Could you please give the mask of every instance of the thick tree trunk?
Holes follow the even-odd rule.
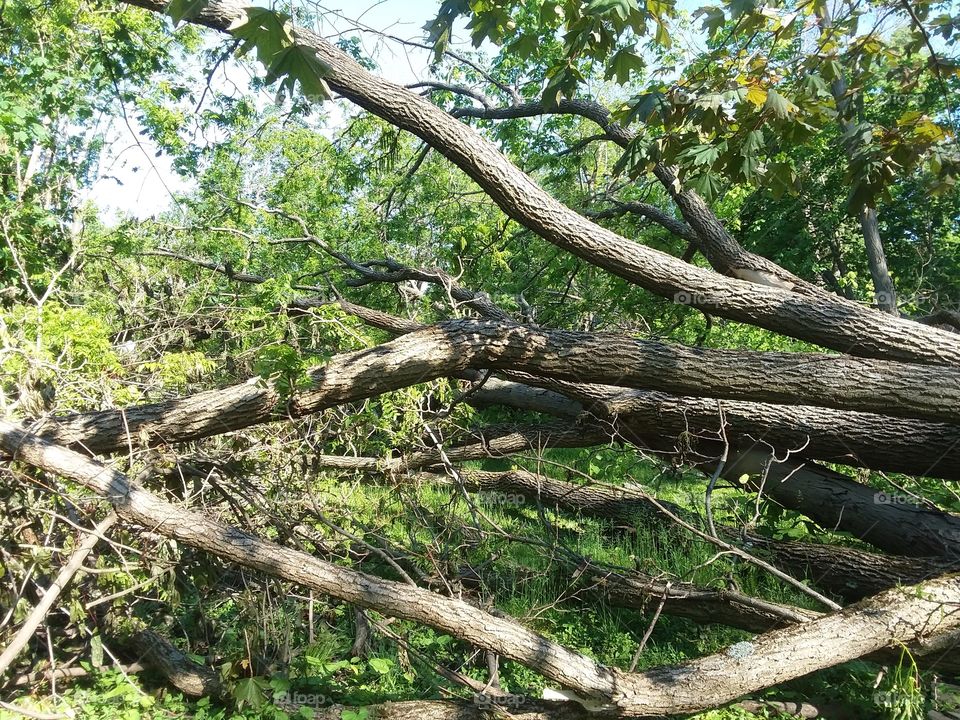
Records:
[[[212,696],[221,699],[225,694],[225,690],[216,671],[194,661],[176,647],[171,642],[148,627],[141,621],[132,618],[122,619],[108,618],[106,625],[108,632],[114,637],[132,654],[165,677],[171,684],[185,694],[194,697]]]
[[[314,389],[299,394],[294,407],[300,412],[308,412],[471,369],[510,369],[573,382],[591,382],[714,397],[803,404],[948,422],[960,422],[960,369],[905,364],[834,355],[696,349],[610,335],[535,329],[503,322],[458,320],[442,322],[427,329],[405,335],[372,349],[334,357],[328,364],[313,371]]]
[[[899,494],[890,495],[860,484],[828,468],[800,459],[789,458],[772,463],[769,448],[740,450],[736,443],[729,451],[720,475],[734,484],[748,474],[748,487],[771,498],[783,507],[801,512],[825,528],[849,532],[859,539],[887,552],[912,557],[941,557],[948,563],[960,564],[960,516],[910,503]],[[723,444],[713,440],[702,441],[695,438],[685,438],[680,442],[665,442],[659,437],[632,440],[679,459],[682,463],[692,465],[709,475],[714,472],[724,452]]]
[[[753,282],[737,281],[632,242],[599,226],[559,203],[504,157],[490,142],[414,93],[370,74],[349,56],[308,30],[294,29],[296,41],[313,50],[328,69],[326,78],[330,87],[362,107],[426,141],[471,176],[507,214],[548,241],[649,290],[666,297],[678,297],[721,316],[749,323],[852,354],[934,364],[960,364],[960,339],[955,335],[878,313],[826,293],[817,293],[811,298]],[[216,0],[205,5],[194,21],[224,31],[244,14],[241,5]],[[165,9],[162,0],[133,0],[129,3],[157,11]]]
[[[892,554],[914,557],[940,556],[949,562],[960,565],[960,516],[915,504],[899,493],[889,494],[855,482],[827,468],[802,461],[789,461],[767,465],[770,459],[769,451],[740,452],[723,474],[732,480],[741,474],[750,473],[749,485],[755,490],[764,493],[784,507],[799,511],[825,528],[849,532],[859,539]]]
[[[584,386],[583,400],[593,413],[616,421],[615,427],[622,436],[658,434],[670,435],[710,433],[719,437],[721,410],[730,438],[748,436],[782,451],[803,448],[803,457],[884,471],[960,480],[960,426],[802,405],[783,405],[725,400],[721,401],[649,391],[630,392],[614,387]],[[264,384],[252,382],[131,408],[45,418],[31,429],[52,441],[99,453],[124,451],[129,447],[151,446],[196,440],[285,417],[284,409],[276,392]],[[556,415],[575,417],[583,412],[585,404],[552,391],[491,378],[468,400],[479,407],[499,404]]]
[[[885,494],[793,454],[801,447],[805,455],[815,445],[823,452],[843,444],[839,437],[850,439],[851,447],[868,451],[869,429],[875,426],[878,443],[889,437],[878,415],[860,414],[863,425],[840,437],[825,426],[832,412],[800,407],[792,408],[808,421],[795,431],[785,426],[782,433],[794,442],[777,442],[779,430],[770,427],[779,419],[786,426],[784,406],[684,398],[598,386],[545,383],[570,392],[576,399],[567,414],[555,393],[541,410],[566,417],[586,405],[601,421],[583,416],[566,430],[557,425],[510,430],[497,437],[483,437],[475,445],[451,448],[462,459],[481,457],[494,452],[518,452],[543,446],[574,447],[578,430],[585,445],[621,440],[651,449],[678,463],[693,465],[711,476],[724,453],[722,425],[733,440],[721,475],[734,483],[747,473],[755,490],[761,490],[785,507],[799,511],[826,527],[847,531],[877,547],[901,556],[941,556],[940,571],[960,563],[960,516],[911,503],[902,494]],[[928,426],[932,437],[950,438],[950,431],[960,432],[960,426]],[[952,459],[953,453],[935,443],[929,448]],[[409,456],[419,464],[433,457],[423,453]],[[501,395],[505,403],[522,393],[514,387],[512,395]],[[935,463],[951,476],[958,468]],[[525,404],[532,407],[539,395],[531,395]],[[915,459],[926,467],[930,461],[918,455]],[[804,435],[803,431],[824,433],[818,436]],[[772,463],[773,454],[785,458]]]
[[[318,389],[303,394],[296,403],[302,413],[366,397],[473,366],[527,367],[541,374],[581,379],[589,372],[622,382],[713,387],[724,382],[733,385],[718,390],[775,394],[780,391],[763,386],[777,381],[772,359],[764,358],[752,369],[757,354],[721,352],[726,370],[704,374],[700,352],[599,335],[537,331],[509,324],[459,321],[412,333],[369,351],[337,356],[319,372]],[[883,497],[830,472],[798,460],[770,465],[765,490],[785,506],[802,511],[826,526],[850,530],[868,541],[893,552],[928,555],[952,552],[958,536],[956,517],[903,504],[878,502]],[[243,384],[224,391],[211,391],[183,400],[120,412],[92,414],[51,429],[53,437],[102,449],[104,433],[114,432],[113,447],[125,447],[133,437],[173,441],[234,429],[273,417],[278,400],[269,389]],[[650,437],[638,433],[640,413],[635,413],[627,440],[670,452],[704,467],[720,456],[716,441],[698,440],[684,428],[685,441],[678,446],[662,436]],[[816,367],[839,364],[834,373],[847,392],[822,390],[826,401],[837,402],[837,395],[862,401],[863,382],[844,376],[842,369],[879,361],[817,355]],[[735,479],[745,472],[762,477],[765,456],[755,452],[740,454],[736,452],[724,468],[725,476]],[[795,355],[782,359],[784,383],[806,393],[811,374],[793,375]],[[600,443],[615,437],[612,428],[594,427],[590,438],[583,428],[580,440]],[[649,401],[645,410],[648,424],[662,425],[656,408],[667,405]],[[684,449],[697,444],[700,457],[683,457]],[[672,413],[678,429],[685,412],[675,408]],[[879,363],[928,373],[930,368]],[[707,404],[702,405],[701,417],[708,419]],[[740,409],[740,416],[750,416],[749,407]],[[610,413],[615,417],[626,408],[622,407]],[[736,371],[742,378],[730,381]],[[634,402],[646,400],[639,394]]]
[[[781,458],[787,450],[800,452],[803,458],[898,473],[960,480],[960,425],[902,419],[874,413],[849,412],[803,405],[783,405],[727,400],[721,401],[653,392],[616,390],[613,398],[591,407],[598,415],[614,417],[623,436],[656,434],[677,436],[687,433],[720,438],[721,416],[729,438],[748,438],[773,448]]]
[[[725,476],[735,480],[745,472],[756,478],[767,474],[764,490],[786,507],[803,512],[825,526],[848,530],[861,538],[891,552],[921,556],[954,553],[960,533],[956,517],[896,501],[827,470],[802,461],[774,462],[765,472],[766,454],[754,452],[738,452],[736,446],[724,469]],[[271,390],[247,384],[221,391],[212,391],[176,401],[122,411],[89,414],[49,429],[52,437],[87,447],[119,449],[139,438],[174,441],[232,430],[272,418],[278,401]],[[629,428],[627,434],[618,426],[580,426],[577,431],[568,432],[562,444],[573,446],[604,443],[616,438],[615,428],[630,442],[645,444],[712,472],[712,465],[723,451],[715,440],[699,440],[688,433],[711,422],[708,402],[691,399],[669,405],[667,396],[661,404],[639,394],[632,399],[635,412],[627,412],[630,403],[611,407],[614,418],[625,412],[619,423]],[[338,356],[322,371],[335,380],[333,389],[311,392],[311,411],[359,397],[356,383],[363,377],[370,395],[448,372],[451,364],[470,359],[468,343],[453,343],[439,351],[446,340],[424,342],[422,350],[384,346],[358,354]],[[536,358],[540,366],[570,372],[573,347],[582,352],[587,343],[568,342],[552,352],[545,350]],[[767,407],[778,413],[775,406],[758,406],[751,420],[750,404],[742,408],[728,402],[732,424],[742,420],[748,427],[736,428],[749,437],[749,430],[767,418],[759,411]],[[520,451],[533,438],[516,437],[511,446],[454,451],[455,459],[465,459],[479,453]],[[666,438],[640,434],[649,426],[668,426],[669,418],[686,440],[678,445]],[[522,341],[502,353],[505,365],[521,364],[527,352]],[[420,353],[440,364],[436,370],[423,371]],[[404,336],[394,343],[408,343],[434,331],[430,330]],[[624,372],[643,375],[642,366],[635,365]],[[559,435],[537,442],[561,444]],[[432,456],[411,457],[411,461],[426,462]],[[695,444],[698,453],[684,452]],[[394,371],[397,361],[408,363]],[[689,424],[683,429],[680,422],[686,417]],[[482,344],[476,351],[481,355],[486,349]],[[773,444],[761,435],[755,439]]]
[[[915,587],[890,591],[864,603],[804,624],[775,631],[688,664],[635,673],[604,667],[508,620],[488,614],[458,600],[441,597],[429,591],[348,570],[224,526],[206,516],[168,504],[133,484],[124,476],[63,447],[52,445],[7,423],[0,423],[0,446],[16,458],[47,471],[68,477],[109,499],[123,518],[231,561],[391,615],[421,622],[533,668],[548,678],[631,716],[686,713],[721,705],[747,694],[828,666],[860,657],[899,642],[911,642],[955,632],[960,626],[960,577],[950,576]]]
[[[213,436],[267,422],[280,417],[280,397],[273,388],[256,378],[247,382],[222,389],[206,391],[157,403],[144,404],[123,409],[84,413],[61,417],[44,418],[30,427],[32,431],[57,443],[97,453],[106,453],[147,446],[179,443]]]

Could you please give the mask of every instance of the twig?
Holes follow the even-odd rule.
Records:
[[[657,499],[650,495],[645,493],[646,499],[660,511],[676,523],[701,538],[708,541],[729,552],[767,571],[833,610],[840,610],[841,606],[803,583],[766,562],[739,548],[700,530],[682,519],[662,505]]]
[[[36,720],[59,720],[72,717],[72,715],[61,713],[47,713],[35,711],[20,707],[11,703],[0,701],[0,708],[12,713]]]
[[[5,672],[20,652],[24,648],[63,590],[80,568],[87,556],[99,541],[103,533],[117,521],[116,513],[111,511],[80,544],[28,617],[14,638],[0,656],[0,676]]]
[[[724,444],[722,453],[717,466],[708,483],[705,493],[704,501],[705,507],[705,512],[708,528],[711,535],[716,538],[717,534],[713,518],[712,507],[712,494],[717,481],[725,466],[728,458],[729,446],[729,442],[727,438],[725,428],[726,426],[722,404],[718,401],[718,408],[720,416],[720,429]]]
[[[640,657],[657,623],[670,592],[672,581],[667,581],[664,587],[664,590],[657,608],[640,642],[632,660],[629,670],[631,673],[635,671]]]

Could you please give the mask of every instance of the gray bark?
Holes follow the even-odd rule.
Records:
[[[313,370],[314,389],[299,394],[294,405],[296,412],[313,412],[322,407],[340,404],[470,369],[520,370],[545,377],[577,382],[593,382],[687,394],[778,403],[796,403],[948,422],[960,421],[960,369],[912,365],[838,355],[759,352],[690,348],[609,335],[535,329],[503,322],[460,320],[443,322],[369,350],[334,357],[326,366]]]
[[[888,268],[884,249],[879,232],[878,221],[875,209],[866,206],[860,213],[860,223],[865,242],[866,255],[874,287],[876,304],[882,311],[899,317],[897,297],[893,280]]]

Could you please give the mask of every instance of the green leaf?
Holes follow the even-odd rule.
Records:
[[[393,669],[394,665],[393,661],[385,658],[371,658],[368,662],[371,668],[381,675],[386,675]]]
[[[799,108],[787,98],[777,92],[776,90],[770,89],[767,93],[765,108],[771,110],[775,116],[782,119],[786,119],[798,112]]]
[[[313,49],[302,45],[294,45],[283,50],[276,55],[268,70],[266,81],[270,83],[281,78],[281,90],[285,89],[293,96],[295,83],[299,81],[302,93],[310,102],[322,102],[331,98],[331,93],[324,79],[329,74],[330,66],[319,58]]]
[[[785,194],[792,194],[796,192],[798,188],[798,184],[796,172],[792,164],[788,162],[775,162],[770,164],[767,175],[769,180],[771,191],[774,197],[779,199]]]
[[[509,53],[523,59],[527,59],[531,57],[537,49],[539,43],[538,39],[534,34],[526,33],[521,33],[508,47]]]
[[[745,156],[748,155],[754,155],[760,152],[765,146],[763,131],[759,129],[755,129],[748,132],[745,137],[741,147],[741,154]]]
[[[236,38],[242,41],[237,53],[240,57],[245,54],[252,48],[256,48],[259,60],[268,68],[272,65],[276,57],[286,48],[294,44],[291,20],[290,16],[267,9],[256,7],[244,8],[244,15],[228,27],[228,31]]]
[[[635,98],[634,105],[624,119],[624,123],[629,123],[635,120],[645,123],[649,123],[653,117],[657,114],[665,112],[668,108],[668,104],[663,94],[658,91],[648,92]]]
[[[626,20],[632,10],[636,10],[637,6],[635,0],[592,0],[585,9],[585,14],[590,15],[604,15],[612,11],[622,20]]]
[[[719,7],[702,7],[695,12],[693,18],[703,16],[702,27],[703,31],[708,33],[709,36],[713,36],[724,26],[726,19],[723,9]]]
[[[234,686],[232,695],[240,707],[247,706],[257,708],[263,705],[266,701],[266,697],[261,686],[261,680],[258,678],[246,678],[237,681]]]
[[[423,28],[427,33],[428,41],[433,45],[434,51],[433,62],[437,63],[441,60],[444,52],[449,44],[452,24],[462,15],[468,12],[469,6],[467,0],[444,0],[435,18],[425,24]]]
[[[721,150],[719,147],[711,145],[699,145],[684,150],[678,157],[694,166],[711,166],[718,158]]]
[[[634,53],[632,48],[623,48],[614,55],[607,67],[605,75],[605,79],[609,80],[615,77],[618,84],[626,84],[629,80],[631,72],[639,74],[645,66],[644,60],[638,55]]]
[[[723,185],[720,176],[711,172],[706,172],[690,180],[688,184],[708,201],[717,198],[722,192]]]
[[[165,11],[172,19],[175,27],[183,22],[191,20],[198,16],[207,5],[210,0],[170,0]]]
[[[280,92],[286,91],[292,96],[298,81],[303,94],[310,101],[321,102],[330,98],[331,94],[324,78],[329,74],[330,66],[319,58],[315,50],[305,45],[296,43],[293,36],[290,16],[270,10],[255,7],[244,9],[245,16],[230,26],[229,31],[243,43],[237,53],[241,55],[256,47],[259,61],[267,68],[266,82],[271,83],[281,79]]]

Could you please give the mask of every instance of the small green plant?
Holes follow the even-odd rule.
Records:
[[[886,675],[878,687],[874,697],[876,704],[883,708],[885,717],[891,720],[922,720],[926,703],[918,668],[911,653],[903,646],[899,662],[892,672]]]
[[[344,710],[341,715],[341,720],[367,720],[370,712],[365,708],[361,708],[355,711],[351,710]]]

